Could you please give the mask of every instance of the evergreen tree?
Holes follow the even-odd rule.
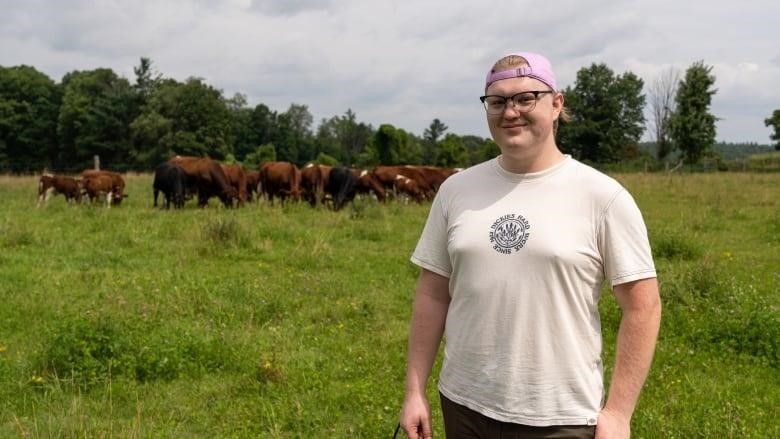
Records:
[[[712,68],[699,61],[687,69],[684,79],[679,84],[675,100],[676,104],[676,109],[671,118],[670,133],[676,149],[680,151],[688,164],[697,163],[704,154],[711,148],[715,141],[716,132],[715,125],[717,118],[709,112],[712,96],[718,91],[712,88],[715,82],[715,77],[711,74]]]
[[[423,146],[423,164],[428,165],[433,164],[437,162],[437,143],[442,136],[446,133],[448,127],[437,118],[431,122],[429,127],[424,131],[423,138],[424,141]]]

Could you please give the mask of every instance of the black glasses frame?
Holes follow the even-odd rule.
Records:
[[[492,95],[486,95],[479,98],[483,105],[487,113],[495,115],[503,113],[505,111],[507,102],[512,102],[512,106],[513,110],[523,113],[528,113],[534,110],[540,95],[555,93],[551,90],[536,90],[534,91],[528,91],[520,92],[510,96]],[[534,102],[530,109],[524,111],[520,110],[517,101],[518,96],[523,95],[527,95],[530,94],[534,96]],[[495,112],[491,112],[486,102],[487,98],[499,98],[503,99],[503,104],[500,111]]]

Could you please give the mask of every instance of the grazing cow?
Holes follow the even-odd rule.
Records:
[[[185,172],[187,176],[187,190],[198,194],[198,203],[199,207],[206,207],[208,203],[208,199],[213,196],[217,196],[222,202],[225,207],[232,207],[232,200],[238,196],[238,192],[231,186],[222,168],[219,163],[212,159],[188,156],[175,156],[167,162],[181,167]]]
[[[98,174],[82,179],[84,190],[90,201],[94,203],[95,199],[102,198],[105,200],[105,207],[110,208],[112,204],[120,204],[116,199],[121,192],[117,186],[115,186],[113,178],[111,176],[103,174]]]
[[[334,167],[330,170],[328,183],[326,187],[326,192],[333,198],[333,208],[337,211],[344,207],[347,203],[352,201],[355,197],[357,190],[358,179],[352,171],[348,168],[339,166],[340,167]]]
[[[424,199],[432,199],[440,186],[444,180],[459,170],[458,168],[448,168],[432,166],[419,166],[405,165],[403,166],[377,166],[373,171],[378,180],[386,189],[391,190],[397,193],[396,176],[401,175],[414,181],[419,191],[422,195]]]
[[[153,206],[157,208],[158,196],[161,191],[164,196],[164,207],[169,210],[172,201],[175,209],[183,208],[185,201],[185,193],[187,185],[187,177],[184,169],[177,165],[166,162],[156,166],[155,171],[153,185],[153,191],[154,199]]]
[[[376,178],[379,182],[386,190],[395,191],[395,181],[398,174],[398,166],[387,166],[381,165],[376,167],[372,171],[372,173]]]
[[[52,195],[63,194],[68,204],[73,200],[79,204],[81,200],[81,191],[80,182],[74,178],[66,176],[55,175],[44,173],[39,180],[38,189],[38,201],[37,206],[39,207],[43,204],[47,204]]]
[[[396,193],[403,194],[407,196],[418,203],[422,203],[426,197],[425,193],[420,188],[416,180],[403,176],[405,175],[397,174],[395,182],[395,187]]]
[[[87,169],[82,172],[81,179],[83,188],[90,201],[93,202],[99,195],[104,194],[110,204],[119,205],[128,195],[124,193],[125,183],[121,175],[115,172],[108,171]]]
[[[272,204],[274,197],[278,197],[283,204],[288,197],[297,202],[301,195],[300,187],[301,177],[301,172],[294,164],[287,162],[265,162],[260,169],[260,187],[263,193]]]
[[[237,203],[238,207],[243,206],[247,200],[247,181],[246,174],[241,166],[242,165],[234,164],[230,165],[222,164],[221,167],[226,176],[229,183],[237,193]]]
[[[408,165],[403,167],[401,173],[408,177],[410,176],[403,173],[403,168],[415,168],[419,173],[418,175],[425,181],[425,185],[431,189],[433,193],[437,192],[440,186],[447,178],[460,170],[460,168],[452,168],[432,166],[410,166]]]
[[[309,163],[301,169],[301,189],[302,197],[314,208],[318,202],[325,202],[325,189],[332,166]]]
[[[246,171],[246,185],[247,201],[253,201],[257,193],[259,182],[260,173],[256,170]]]
[[[379,181],[373,173],[362,169],[352,169],[353,174],[357,177],[357,185],[356,189],[358,194],[364,194],[373,193],[376,197],[378,201],[383,202],[386,200],[387,195],[383,185]]]

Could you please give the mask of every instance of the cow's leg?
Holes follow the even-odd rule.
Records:
[[[44,204],[47,204],[50,198],[54,195],[55,191],[55,189],[54,187],[50,187],[46,189],[44,193]]]

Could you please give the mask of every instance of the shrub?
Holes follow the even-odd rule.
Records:
[[[117,377],[135,380],[142,382],[157,380],[172,380],[184,375],[198,375],[205,372],[225,369],[234,356],[230,346],[222,341],[211,338],[199,338],[189,333],[163,328],[150,331],[147,324],[132,325],[125,323],[120,324],[107,318],[92,319],[79,317],[74,319],[65,319],[61,325],[53,331],[37,363],[41,376],[51,380],[69,380],[82,389],[88,389]]]
[[[218,248],[229,247],[242,248],[247,246],[250,242],[248,235],[241,227],[240,223],[234,217],[218,217],[204,223],[202,230],[202,235],[209,248]]]
[[[682,260],[694,260],[701,256],[702,250],[700,246],[688,237],[677,231],[668,231],[668,230],[651,237],[652,249],[654,258],[660,258]]]

